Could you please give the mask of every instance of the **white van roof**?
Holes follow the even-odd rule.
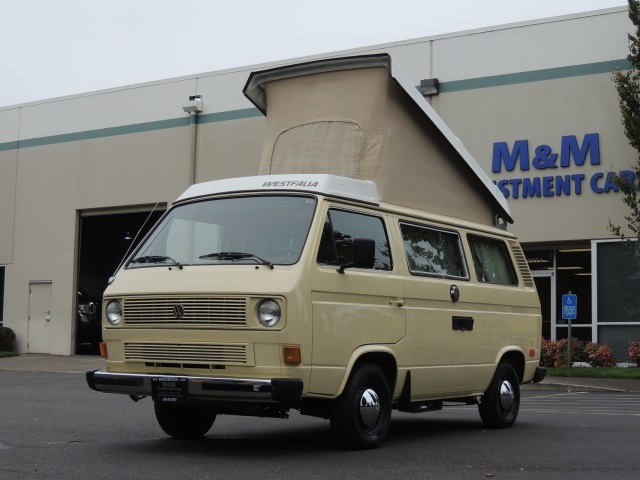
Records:
[[[361,180],[326,174],[284,174],[282,175],[266,175],[225,179],[206,182],[193,185],[189,188],[177,199],[175,203],[209,196],[251,192],[263,193],[268,192],[306,192],[347,199],[378,206],[380,202],[375,183],[368,180]]]

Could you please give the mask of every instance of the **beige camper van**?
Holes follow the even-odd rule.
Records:
[[[540,381],[546,371],[539,367],[541,324],[539,300],[519,242],[504,228],[511,220],[507,203],[466,150],[386,54],[326,60],[256,72],[248,80],[244,93],[268,118],[259,175],[192,185],[172,206],[114,276],[103,298],[103,334],[106,369],[87,372],[87,381],[94,390],[151,399],[159,425],[169,435],[181,438],[201,437],[208,432],[218,414],[287,418],[289,410],[329,419],[337,440],[348,448],[372,448],[382,443],[390,427],[392,409],[415,413],[441,409],[446,404],[477,404],[483,424],[493,428],[510,427],[518,415],[521,383]]]

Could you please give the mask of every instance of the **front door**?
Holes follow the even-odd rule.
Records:
[[[316,244],[310,275],[312,298],[313,338],[311,392],[330,395],[335,394],[344,376],[349,360],[358,348],[376,348],[383,344],[392,349],[405,336],[404,279],[398,273],[390,252],[389,237],[383,216],[365,211],[351,210],[337,206],[325,212],[325,223],[321,238]],[[337,268],[353,258],[353,241],[356,237],[373,239],[376,245],[375,262],[372,269],[348,268],[342,273],[338,273]]]
[[[29,282],[29,307],[28,330],[28,344],[27,349],[28,353],[50,353],[51,317],[51,300],[52,284],[49,280],[45,282]]]

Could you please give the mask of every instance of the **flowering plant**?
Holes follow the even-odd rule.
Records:
[[[640,341],[629,341],[628,362],[631,364],[635,364],[640,367]]]
[[[541,358],[540,362],[542,366],[557,368],[567,367],[568,358],[567,360],[568,340],[566,339],[552,341],[543,338],[541,345]],[[571,338],[571,360],[572,364],[577,361],[585,361],[584,357],[584,353],[586,342],[576,338]]]
[[[612,367],[617,365],[617,361],[613,355],[611,348],[606,344],[588,343],[585,348],[586,361],[593,367]]]
[[[578,362],[586,362],[592,367],[605,367],[616,366],[617,361],[613,355],[611,348],[607,344],[588,343],[582,340],[575,338],[571,338],[571,363]],[[553,368],[562,368],[567,367],[567,355],[568,343],[567,339],[551,341],[543,338],[541,345],[541,350],[540,365]],[[640,366],[640,342],[630,342],[635,343],[634,356],[632,361],[630,346],[629,363],[636,363]]]

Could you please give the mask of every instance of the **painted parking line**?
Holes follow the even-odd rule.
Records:
[[[520,412],[570,414],[589,415],[624,416],[640,416],[640,395],[579,392],[573,393],[560,393],[522,398]]]

